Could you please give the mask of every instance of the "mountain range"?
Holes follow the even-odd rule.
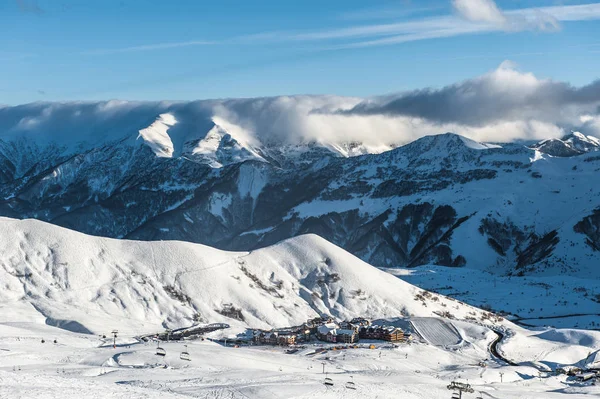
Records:
[[[176,240],[204,244],[224,250],[251,251],[303,234],[316,234],[379,267],[412,267],[425,264],[474,268],[504,275],[571,274],[600,276],[596,262],[600,254],[600,139],[577,132],[544,141],[484,144],[453,133],[425,136],[408,143],[349,140],[340,135],[324,134],[295,135],[281,133],[281,127],[290,125],[290,114],[281,111],[286,99],[208,101],[189,103],[132,103],[115,101],[99,103],[42,103],[0,108],[0,215],[17,219],[34,218],[92,235],[140,240]],[[336,107],[350,107],[354,102],[350,99]]]

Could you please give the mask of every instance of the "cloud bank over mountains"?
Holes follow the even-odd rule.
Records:
[[[54,142],[69,147],[83,142],[95,143],[111,140],[119,140],[128,135],[135,137],[138,131],[151,125],[160,114],[170,113],[188,129],[199,134],[206,133],[215,122],[245,142],[257,145],[299,144],[310,142],[333,144],[360,142],[371,152],[380,152],[430,134],[454,132],[479,141],[502,142],[559,137],[574,129],[589,135],[600,136],[600,80],[581,87],[574,87],[568,83],[536,78],[533,74],[520,71],[508,60],[490,73],[437,89],[429,88],[368,99],[333,96],[288,96],[261,98],[213,100],[186,102],[127,102],[123,101],[50,103],[42,102],[0,109],[0,139],[7,140],[22,136],[35,138],[38,143]]]
[[[391,98],[362,102],[344,113],[349,114],[398,116],[418,118],[441,124],[454,124],[476,128],[480,128],[508,122],[540,122],[564,128],[575,127],[581,124],[581,117],[596,115],[600,101],[600,79],[582,87],[573,87],[567,83],[535,78],[533,74],[520,72],[515,65],[507,61],[502,64],[495,70],[484,75],[438,89],[424,89],[400,94]]]

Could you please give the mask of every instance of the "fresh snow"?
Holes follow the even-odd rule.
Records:
[[[495,149],[502,148],[502,146],[494,144],[482,143],[469,139],[463,136],[460,136],[460,138],[468,148],[478,150]]]
[[[1,219],[0,224],[0,339],[0,397],[67,399],[84,397],[105,398],[314,398],[393,397],[399,394],[408,399],[439,399],[450,397],[446,386],[452,381],[469,382],[482,397],[504,398],[558,398],[567,393],[574,399],[598,396],[600,391],[596,385],[576,383],[572,378],[542,371],[559,367],[591,367],[599,361],[600,332],[566,329],[523,329],[506,320],[490,321],[486,312],[440,295],[427,293],[384,271],[375,268],[315,235],[300,236],[253,252],[227,252],[200,245],[174,241],[144,242],[93,237],[37,221]],[[195,318],[203,323],[226,322],[232,328],[209,334],[213,337],[233,339],[249,327],[268,328],[296,325],[317,315],[330,315],[340,320],[360,316],[379,318],[378,324],[397,325],[414,332],[414,343],[396,345],[374,340],[375,351],[363,342],[358,349],[331,350],[315,354],[316,348],[332,349],[330,344],[314,344],[288,355],[284,348],[244,346],[237,348],[206,340],[160,343],[167,353],[165,357],[155,356],[156,343],[142,343],[136,336],[193,324]],[[509,366],[489,354],[489,347],[497,336],[495,330],[505,334],[498,351],[517,365]],[[244,320],[224,316],[218,312],[237,308]],[[331,387],[323,385],[322,365],[335,384]],[[118,329],[117,348],[112,347],[111,330]],[[181,351],[190,352],[191,361],[180,360]],[[459,320],[440,319],[437,315],[444,312]],[[349,380],[355,383],[356,391],[345,388]]]
[[[340,319],[359,317],[435,316],[434,312],[449,310],[457,317],[465,317],[468,312],[480,312],[466,305],[455,303],[441,296],[430,302],[417,299],[418,289],[383,271],[378,270],[336,246],[315,235],[299,236],[270,247],[250,252],[227,252],[197,244],[170,241],[150,242],[109,239],[89,236],[34,220],[21,221],[2,218],[0,224],[0,272],[4,287],[0,294],[0,305],[6,308],[23,301],[32,305],[27,313],[39,313],[52,325],[72,323],[74,330],[96,332],[105,331],[107,318],[117,327],[140,334],[168,326],[173,328],[191,325],[198,318],[207,323],[224,322],[234,326],[234,331],[250,327],[268,328],[297,325],[312,317],[330,315]],[[243,320],[232,319],[221,314],[227,308],[240,309]]]
[[[139,131],[139,137],[146,143],[158,157],[165,157],[169,158],[173,156],[174,151],[174,147],[168,132],[169,129],[175,125],[177,121],[173,115],[167,113],[159,115],[155,122],[148,127]]]
[[[489,357],[488,346],[497,335],[485,327],[462,322],[452,322],[463,341],[460,345],[448,348],[435,346],[416,340],[411,344],[401,344],[395,348],[386,343],[376,341],[374,351],[364,344],[359,348],[315,353],[315,349],[332,347],[326,344],[312,344],[293,354],[287,354],[285,348],[244,346],[237,348],[208,341],[163,342],[159,345],[166,350],[166,357],[155,356],[156,343],[140,343],[127,332],[119,332],[117,347],[113,349],[110,328],[103,331],[107,338],[70,332],[46,325],[39,319],[18,316],[22,310],[18,307],[3,311],[2,315],[15,315],[23,320],[17,323],[0,320],[0,398],[74,399],[83,397],[115,399],[254,398],[327,398],[389,398],[399,396],[408,399],[448,399],[451,393],[446,387],[451,381],[468,382],[475,390],[473,397],[512,399],[556,399],[564,397],[579,399],[597,397],[600,393],[600,387],[576,382],[570,377],[544,372],[547,363],[570,367],[582,364],[591,348],[571,345],[572,335],[565,335],[560,344],[537,337],[525,331],[517,330],[501,349],[508,357],[528,359],[522,364],[512,367]],[[180,360],[179,354],[183,351],[190,353],[191,361]],[[323,385],[324,377],[332,378],[333,386]],[[350,390],[345,386],[351,380],[357,390]],[[591,332],[588,337],[598,339]],[[485,359],[486,367],[480,366]]]

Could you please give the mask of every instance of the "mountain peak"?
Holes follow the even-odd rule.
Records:
[[[417,156],[424,156],[428,158],[446,158],[453,155],[471,153],[473,149],[476,151],[503,148],[493,144],[481,143],[455,133],[447,132],[447,133],[425,136],[414,141],[400,148],[401,151],[411,153]]]
[[[589,152],[600,150],[600,139],[592,136],[587,136],[579,132],[572,132],[560,139],[549,139],[543,140],[531,146],[531,148],[546,154],[557,157],[570,157],[580,155]]]

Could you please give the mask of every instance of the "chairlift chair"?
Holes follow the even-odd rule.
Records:
[[[180,359],[183,360],[187,361],[191,361],[191,357],[189,353],[188,351],[187,353],[187,345],[184,345],[186,349],[180,353]]]
[[[156,355],[161,356],[166,356],[166,350],[158,345],[160,344],[158,343],[157,342]]]
[[[334,384],[332,379],[328,377],[326,377],[324,381],[324,385],[331,386],[335,385]]]
[[[354,382],[352,381],[348,381],[345,386],[347,389],[356,390],[356,386]]]

